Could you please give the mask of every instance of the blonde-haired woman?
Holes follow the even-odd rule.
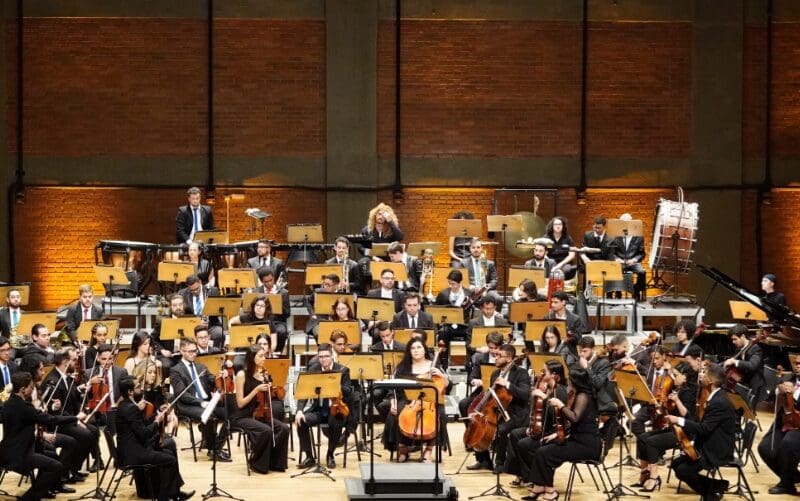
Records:
[[[402,241],[404,236],[399,227],[399,223],[396,215],[391,207],[383,203],[381,203],[369,211],[367,225],[362,229],[362,233],[372,238],[373,243],[390,243],[396,241]]]
[[[134,391],[134,395],[143,397],[146,401],[152,403],[156,409],[163,409],[168,403],[169,383],[162,380],[161,367],[156,365],[152,360],[144,360],[137,363],[133,369],[132,376],[136,380],[137,386]],[[178,419],[174,412],[172,412],[166,416],[165,436],[172,436],[178,425]]]

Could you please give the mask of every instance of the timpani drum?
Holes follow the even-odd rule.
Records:
[[[693,263],[694,246],[697,240],[697,236],[699,217],[699,207],[697,203],[678,202],[660,199],[657,209],[653,236],[649,258],[649,265],[651,269],[659,269],[687,273]]]
[[[101,240],[95,246],[95,262],[122,268],[127,273],[136,273],[136,290],[140,295],[152,279],[154,265],[154,261],[158,246],[152,243],[133,241]]]
[[[158,244],[158,261],[163,262],[168,261],[172,262],[183,261],[187,254],[188,245],[184,244]]]
[[[246,242],[238,242],[230,244],[208,244],[206,247],[208,257],[211,261],[215,269],[234,268],[243,268],[247,267],[247,262],[249,258],[256,255],[258,241],[248,241]]]

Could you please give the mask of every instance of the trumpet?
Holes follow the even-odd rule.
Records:
[[[286,272],[284,271],[283,270],[275,282],[273,286],[273,290],[277,292],[276,293],[286,286],[287,282],[286,276]]]
[[[485,295],[486,291],[486,278],[488,271],[488,262],[485,251],[482,251],[480,256],[478,260],[479,265],[481,269],[481,275],[479,281],[476,277],[475,284],[475,290],[483,290],[481,295]]]
[[[420,279],[420,292],[424,294],[426,284],[427,286],[427,294],[425,294],[425,299],[431,304],[436,300],[433,293],[434,279],[434,270],[435,266],[432,249],[426,247],[420,257],[422,264],[422,269]]]

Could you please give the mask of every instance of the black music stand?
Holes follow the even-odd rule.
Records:
[[[647,385],[639,374],[620,370],[614,370],[614,376],[620,395],[626,398],[630,398],[645,403],[654,403],[655,399]],[[622,483],[622,469],[626,462],[623,459],[623,441],[620,437],[619,453],[620,459],[616,466],[618,466],[619,482],[607,493],[611,496],[617,498],[625,496],[629,496],[650,499],[649,495],[642,495],[633,490]],[[634,466],[639,466],[637,462]]]
[[[102,283],[107,285],[106,296],[109,306],[109,315],[113,315],[113,287],[116,281],[116,285],[131,285],[130,281],[121,267],[94,264],[94,269],[97,280]],[[136,302],[140,304],[140,300]]]
[[[595,333],[601,330],[601,322],[606,291],[606,281],[619,281],[623,280],[621,264],[616,262],[596,260],[586,263],[586,279],[587,283],[600,281],[602,285],[601,292],[601,297],[598,298],[598,302],[596,310],[596,320]],[[602,331],[603,341],[603,345],[607,345],[606,336],[606,332],[604,328]]]
[[[505,294],[508,289],[508,284],[506,283],[508,266],[507,263],[505,238],[508,230],[522,231],[523,223],[522,215],[518,214],[512,215],[487,215],[487,232],[501,232],[502,262],[502,275],[504,282],[503,298],[505,301]]]
[[[337,398],[341,392],[341,373],[335,372],[329,372],[325,373],[300,373],[295,384],[295,400],[317,399],[320,408],[322,408],[324,398]],[[332,475],[330,470],[320,464],[321,450],[321,427],[323,423],[321,421],[317,426],[316,454],[315,463],[299,473],[291,476],[293,478],[311,473],[319,473],[327,477],[332,481],[336,480]]]
[[[382,379],[384,373],[383,368],[383,357],[381,352],[376,353],[362,354],[343,354],[339,355],[339,363],[350,370],[350,374],[358,374],[356,379],[363,390],[365,380],[367,384],[367,394],[371,394],[371,389],[374,381]],[[365,401],[358,408],[358,425],[361,430],[361,440],[359,441],[357,436],[355,449],[360,462],[360,452],[364,451],[382,458],[381,454],[377,453],[370,447],[366,446],[367,427],[364,413]],[[350,451],[345,442],[345,450],[335,455],[343,455]],[[372,408],[367,408],[371,412]]]

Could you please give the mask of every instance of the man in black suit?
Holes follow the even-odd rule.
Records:
[[[671,415],[667,416],[669,423],[682,427],[691,436],[695,438],[694,447],[699,453],[699,460],[691,460],[688,456],[683,455],[673,460],[672,467],[679,479],[688,485],[706,501],[721,499],[728,486],[728,481],[713,479],[699,474],[700,471],[725,464],[733,460],[738,418],[736,412],[725,391],[721,389],[726,379],[724,367],[712,363],[705,372],[706,382],[711,385],[711,390],[703,416],[699,422]]]
[[[334,264],[347,270],[346,276],[342,276],[342,272],[336,272],[339,275],[341,287],[347,289],[351,292],[359,294],[363,294],[364,290],[362,286],[362,276],[357,262],[349,258],[349,242],[346,237],[339,236],[335,241],[334,246],[335,256],[325,261],[326,264]]]
[[[190,338],[183,338],[180,342],[181,361],[172,366],[170,373],[170,380],[174,396],[180,394],[188,387],[192,387],[183,394],[176,404],[177,413],[190,418],[198,423],[210,402],[214,388],[215,375],[208,373],[207,368],[202,364],[194,362],[198,352],[196,342]],[[217,435],[217,423],[225,419],[225,408],[219,404],[213,410],[207,423],[201,425],[203,437],[203,447],[208,450],[208,457],[213,459],[213,455],[216,451],[218,461],[230,462],[230,456],[221,448],[227,432],[225,424]],[[221,398],[219,403],[224,403]]]
[[[625,235],[616,237],[611,244],[612,253],[615,261],[621,264],[623,272],[635,273],[637,277],[634,289],[634,294],[636,299],[641,301],[645,299],[646,281],[645,271],[641,263],[645,257],[644,242],[643,237],[639,236],[628,236],[626,228]],[[632,216],[627,213],[620,215],[620,220],[628,221],[632,220]]]
[[[2,381],[2,385],[1,390],[8,388],[10,393],[12,383],[11,378],[16,369],[16,365],[12,359],[12,349],[8,338],[0,335],[0,378]],[[3,403],[0,401],[0,422],[2,422],[2,415]]]
[[[219,289],[215,287],[204,288],[202,282],[197,275],[189,275],[186,280],[186,287],[177,292],[184,298],[185,313],[190,316],[202,316],[202,311],[208,297],[220,295]],[[219,316],[208,316],[209,333],[214,345],[219,348],[223,348],[225,339],[221,320]],[[229,316],[233,316],[239,312],[228,312]]]
[[[133,399],[133,391],[137,384],[131,376],[125,376],[120,383],[122,397],[116,419],[117,423],[117,448],[121,466],[152,465],[157,469],[146,473],[152,475],[151,480],[156,480],[151,487],[154,491],[155,497],[160,501],[174,500],[179,501],[187,500],[194,495],[194,491],[184,492],[179,489],[184,483],[180,474],[175,444],[169,437],[161,450],[157,450],[160,424],[166,416],[158,412],[152,422],[145,425],[143,412],[144,399],[136,403]]]
[[[314,465],[314,452],[312,444],[312,427],[324,422],[328,422],[328,444],[326,456],[327,468],[335,468],[334,452],[346,423],[346,419],[330,411],[331,404],[330,399],[324,399],[321,407],[318,399],[298,400],[295,422],[300,443],[300,448],[306,458],[300,467],[310,467]],[[318,346],[318,358],[319,364],[309,365],[309,373],[341,372],[341,392],[345,402],[351,405],[353,389],[348,368],[333,362],[331,344],[323,343]]]
[[[462,418],[467,417],[467,411],[473,400],[476,396],[480,395],[483,390],[483,382],[481,376],[481,366],[488,365],[494,365],[498,354],[499,349],[504,343],[504,339],[502,333],[494,331],[489,333],[485,336],[486,350],[482,349],[472,355],[466,383],[468,392],[467,396],[459,401],[459,411]],[[486,464],[487,469],[491,469],[491,465]],[[465,420],[465,425],[468,424]]]
[[[722,364],[726,369],[732,367],[743,373],[743,379],[736,389],[737,393],[741,393],[748,403],[751,409],[755,410],[758,404],[764,397],[765,380],[764,375],[764,360],[762,348],[748,338],[748,328],[742,324],[736,324],[727,331],[735,348],[741,355],[729,358]]]
[[[207,324],[200,324],[195,326],[194,331],[194,338],[197,343],[198,355],[205,355],[222,353],[222,349],[216,347],[211,344],[211,340]]]
[[[78,390],[72,372],[73,365],[77,358],[77,353],[74,348],[68,347],[56,352],[54,356],[54,367],[41,383],[43,388],[52,388],[49,399],[51,403],[47,411],[51,414],[61,416],[78,416],[81,412],[82,397]],[[72,456],[72,464],[67,465],[70,469],[68,481],[77,481],[82,478],[79,472],[80,466],[86,459],[91,451],[97,447],[99,438],[99,432],[97,427],[91,424],[83,425],[72,423],[58,427],[58,432],[73,438],[75,447]]]
[[[200,230],[215,230],[212,210],[210,206],[206,205],[201,205],[201,190],[196,187],[192,187],[187,190],[187,205],[179,207],[176,217],[176,243],[183,243],[190,244],[194,239],[194,235]]]
[[[550,271],[556,264],[555,260],[547,257],[547,249],[544,243],[534,243],[534,254],[532,258],[524,263],[525,268],[543,269],[545,278],[549,278]]]
[[[498,304],[493,298],[486,296],[477,301],[480,308],[480,314],[469,321],[469,331],[468,342],[471,338],[472,330],[476,327],[508,327],[510,324],[503,315],[497,312]]]
[[[593,386],[597,394],[597,401],[598,413],[608,418],[602,426],[600,432],[607,450],[609,450],[620,428],[619,420],[617,416],[618,408],[617,403],[617,384],[609,379],[613,368],[607,356],[599,357],[595,351],[595,340],[590,336],[582,336],[578,344],[578,350],[577,367],[587,370]]]
[[[267,239],[259,239],[257,246],[257,256],[250,258],[247,262],[247,267],[261,271],[259,270],[262,268],[266,268],[270,269],[275,277],[280,277],[285,271],[285,263],[271,254],[272,246],[272,242]]]
[[[372,289],[367,292],[367,297],[374,298],[392,299],[395,303],[395,314],[401,311],[403,307],[403,299],[404,295],[399,289],[395,288],[395,278],[394,273],[391,269],[387,268],[380,271],[380,286],[376,288]],[[372,325],[368,325],[368,329],[372,327]]]
[[[405,345],[396,341],[394,338],[394,332],[388,321],[378,321],[377,328],[380,340],[371,346],[370,350],[373,352],[392,351],[402,351],[405,349]]]
[[[473,237],[470,243],[470,256],[460,261],[461,267],[465,268],[469,270],[469,285],[474,288],[485,287],[487,291],[496,291],[498,279],[495,262],[487,259],[486,260],[481,241],[478,237]]]
[[[513,363],[517,351],[512,344],[505,344],[498,349],[495,362],[496,368],[490,377],[490,382],[495,391],[505,391],[511,395],[512,399],[506,411],[510,419],[506,421],[501,418],[498,425],[494,442],[495,462],[493,469],[495,473],[502,473],[506,458],[506,453],[508,446],[508,436],[511,431],[526,424],[529,419],[529,412],[528,403],[531,389],[530,378],[526,370]],[[475,452],[477,462],[467,468],[471,470],[476,470],[491,467],[491,457],[490,450]]]
[[[565,342],[570,348],[574,355],[577,355],[576,345],[581,335],[588,332],[586,325],[580,316],[567,310],[566,306],[569,300],[569,295],[562,291],[557,291],[551,295],[550,310],[546,317],[549,320],[565,320],[567,328],[567,334]]]
[[[24,343],[16,342],[11,337],[11,332],[17,325],[23,312],[21,308],[21,292],[17,289],[8,289],[6,299],[7,307],[0,308],[0,334],[10,340],[13,348],[19,348]],[[26,332],[24,337],[28,337]]]
[[[63,447],[58,457],[53,457],[37,452],[35,447],[37,438],[35,425],[52,426],[75,424],[86,415],[72,416],[54,416],[40,412],[34,408],[30,401],[34,386],[31,375],[26,372],[17,372],[12,377],[12,393],[4,406],[3,439],[0,443],[0,463],[10,470],[25,474],[30,473],[33,468],[38,470],[30,489],[17,499],[24,501],[37,501],[48,496],[49,492],[58,489],[67,492],[74,492],[74,489],[60,489],[62,473],[66,470],[65,463],[70,462],[69,456],[72,451]]]
[[[102,319],[103,311],[100,307],[93,305],[93,289],[89,284],[84,284],[79,287],[79,302],[73,307],[68,310],[66,318],[66,324],[64,330],[69,337],[73,345],[78,346],[77,335],[78,328],[83,321],[96,321]]]
[[[403,311],[395,314],[391,324],[391,329],[433,329],[434,325],[433,320],[431,315],[425,312],[420,310],[421,301],[418,293],[411,292],[406,294],[403,300]]]
[[[54,351],[50,344],[50,331],[44,324],[38,323],[31,328],[31,342],[24,350],[20,350],[17,356],[35,356],[40,358],[45,365],[53,363],[53,357]]]
[[[290,296],[288,290],[284,287],[279,288],[276,282],[277,273],[268,267],[261,267],[257,272],[261,285],[256,288],[256,292],[267,294],[275,294],[281,296],[281,314],[273,314],[271,327],[276,334],[277,340],[275,350],[278,354],[282,352],[288,337],[288,333],[287,322],[291,312]]]
[[[107,425],[113,430],[115,425],[114,420],[114,413],[116,410],[118,399],[120,395],[119,384],[120,379],[127,374],[126,369],[114,366],[113,346],[109,344],[99,345],[95,366],[94,368],[86,368],[84,374],[84,379],[87,383],[89,394],[87,398],[87,402],[91,402],[93,395],[91,386],[103,382],[104,378],[110,389],[110,393],[107,401],[110,409],[106,412],[102,412],[98,411],[95,415],[98,426]]]
[[[581,253],[580,257],[584,264],[592,260],[613,260],[613,249],[611,246],[611,239],[606,233],[605,228],[608,220],[603,216],[598,216],[594,218],[593,230],[585,233],[583,239],[583,247],[600,248],[600,253]]]
[[[409,256],[405,251],[402,244],[398,242],[392,242],[387,250],[390,262],[404,263],[407,273],[407,280],[397,282],[397,287],[402,290],[411,290],[419,292],[420,278],[419,274],[421,267],[416,264],[417,259],[413,256]]]

